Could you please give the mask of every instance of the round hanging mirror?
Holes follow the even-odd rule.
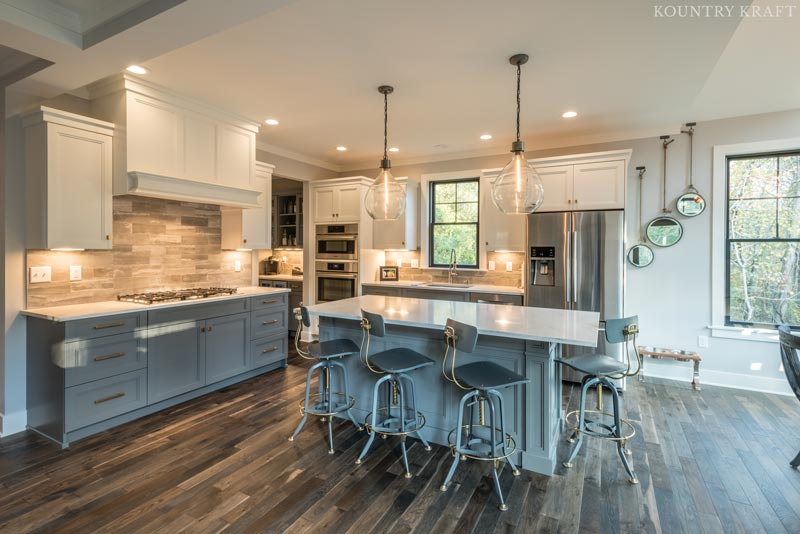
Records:
[[[686,192],[677,199],[676,204],[677,211],[684,216],[689,217],[694,217],[700,214],[705,210],[706,202],[693,185],[693,141],[694,127],[696,123],[686,123],[686,129],[681,131],[689,136],[689,184]]]
[[[640,268],[650,265],[654,259],[654,254],[651,248],[645,244],[645,238],[642,233],[642,187],[643,179],[646,169],[643,165],[635,169],[638,171],[639,183],[639,210],[638,208],[639,222],[640,242],[629,249],[627,256],[627,260],[634,266]]]
[[[646,233],[648,240],[655,245],[661,247],[669,247],[674,245],[682,238],[682,225],[674,218],[666,216],[661,216],[651,221],[647,226]]]
[[[648,266],[654,261],[654,254],[652,250],[648,245],[639,243],[630,248],[627,257],[628,261],[634,266],[640,268]]]
[[[682,226],[676,219],[667,215],[672,212],[666,208],[667,191],[666,187],[667,167],[667,150],[669,145],[675,140],[668,136],[661,136],[663,150],[662,201],[662,215],[654,219],[648,224],[645,232],[648,240],[655,245],[661,247],[669,247],[674,245],[681,239],[683,231]]]

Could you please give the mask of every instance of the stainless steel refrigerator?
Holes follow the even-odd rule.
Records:
[[[599,312],[601,320],[623,316],[624,260],[624,212],[620,210],[602,211],[535,213],[528,216],[528,250],[530,257],[526,285],[526,306],[589,311]],[[589,353],[599,353],[622,359],[622,346],[606,344],[604,332],[598,332],[598,344],[596,349],[564,345],[563,357],[568,358]],[[581,374],[565,367],[562,374],[565,380],[580,382]]]

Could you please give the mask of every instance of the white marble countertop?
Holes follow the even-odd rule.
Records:
[[[201,299],[150,304],[143,304],[115,301],[109,301],[22,310],[22,315],[60,322],[146,311],[207,303],[270,294],[289,293],[289,288],[240,287],[235,294]]]
[[[401,288],[416,288],[429,290],[454,291],[472,293],[490,293],[516,295],[524,295],[524,290],[520,288],[509,286],[475,284],[465,288],[444,287],[436,286],[428,286],[426,282],[408,280],[410,281],[384,281],[362,282],[362,285],[369,286],[394,287]]]
[[[296,281],[303,282],[303,275],[279,274],[277,275],[260,275],[259,278],[261,280],[273,280],[292,281]]]
[[[428,329],[443,329],[448,318],[476,326],[480,334],[591,347],[596,347],[599,327],[599,314],[595,312],[460,302],[368,295],[319,304],[308,308],[311,315],[356,320],[361,320],[361,309],[383,315],[386,323]]]

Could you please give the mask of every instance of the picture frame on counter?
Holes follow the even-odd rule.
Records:
[[[379,281],[399,281],[399,268],[396,266],[380,266]]]

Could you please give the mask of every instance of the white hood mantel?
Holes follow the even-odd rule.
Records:
[[[216,205],[239,208],[259,208],[259,196],[264,193],[256,189],[237,187],[219,183],[205,182],[138,171],[130,171],[127,178],[127,194]]]

